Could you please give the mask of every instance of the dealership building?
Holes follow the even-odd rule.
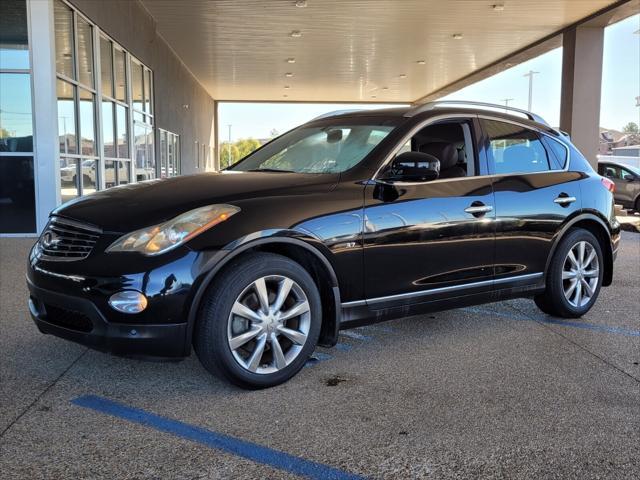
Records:
[[[217,166],[217,101],[232,101],[421,103],[431,101],[563,45],[562,87],[560,128],[569,132],[579,148],[594,162],[598,144],[604,27],[639,12],[639,0],[557,0],[494,2],[390,0],[348,2],[343,0],[186,1],[128,0],[3,0],[0,4],[0,235],[36,234],[44,228],[49,212],[61,203],[92,192],[139,181],[215,170]],[[464,8],[465,15],[451,14]]]

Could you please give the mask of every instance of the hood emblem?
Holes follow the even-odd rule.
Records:
[[[62,239],[54,232],[50,231],[48,231],[43,235],[42,240],[42,245],[46,248],[55,248],[56,245],[60,243]]]

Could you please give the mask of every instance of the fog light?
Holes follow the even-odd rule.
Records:
[[[115,293],[111,296],[108,303],[114,310],[127,314],[134,314],[142,312],[147,306],[147,298],[140,292],[132,290],[126,290]]]

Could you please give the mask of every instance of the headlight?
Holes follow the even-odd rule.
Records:
[[[218,204],[198,208],[182,214],[164,223],[135,231],[124,235],[107,248],[107,252],[137,252],[150,256],[164,253],[184,243],[210,228],[226,220],[240,210],[238,207],[226,204]]]

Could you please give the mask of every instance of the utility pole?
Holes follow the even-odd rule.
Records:
[[[532,107],[533,85],[533,75],[541,73],[536,71],[531,70],[522,76],[529,77],[529,86],[528,105],[528,111],[532,111]]]
[[[506,114],[509,104],[509,102],[515,100],[512,98],[506,98],[501,100],[505,103],[505,112]]]
[[[228,154],[228,165],[226,166],[230,166],[232,164],[231,155],[231,132],[232,124],[228,124],[228,148],[227,146]]]

